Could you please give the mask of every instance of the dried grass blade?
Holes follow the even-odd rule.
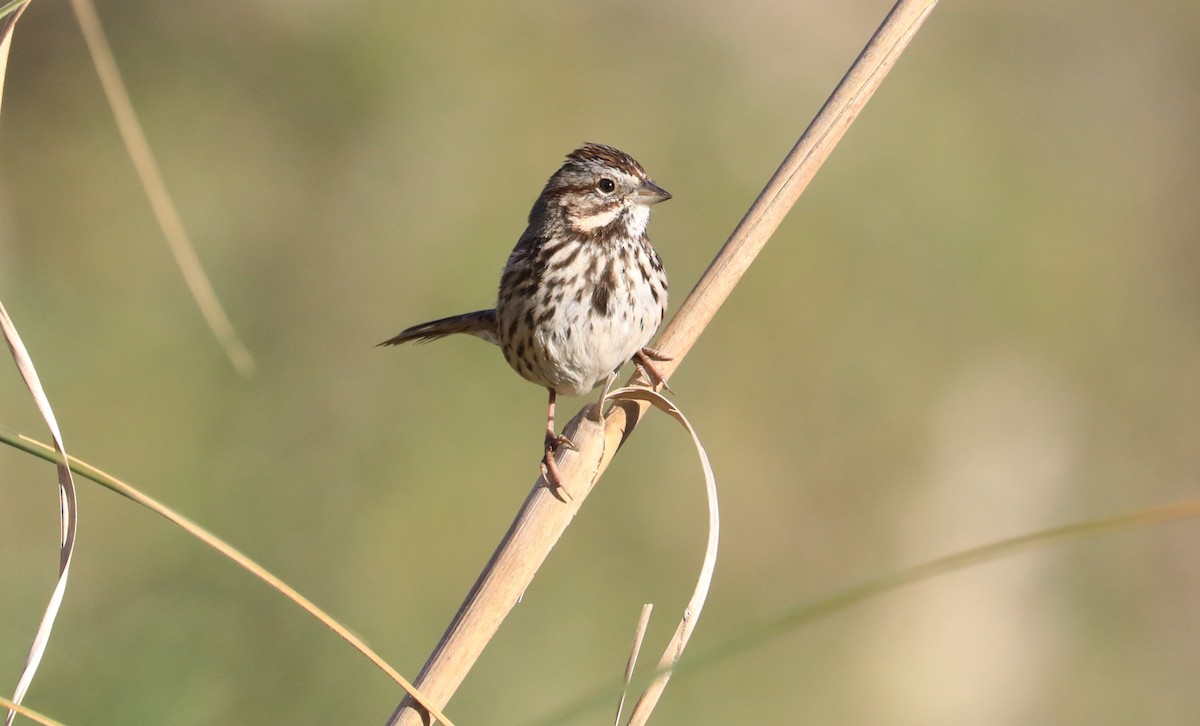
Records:
[[[1200,519],[1200,499],[1188,499],[1164,505],[1054,527],[965,549],[890,573],[878,576],[792,608],[753,629],[741,632],[724,644],[688,662],[686,668],[691,672],[751,650],[806,625],[886,594],[945,575],[1028,552],[1039,551],[1091,538],[1150,527],[1184,519]]]
[[[55,621],[64,597],[77,534],[77,499],[73,477],[66,461],[66,452],[58,424],[30,356],[2,302],[0,302],[0,328],[19,371],[51,433],[56,454],[55,459],[58,474],[60,511],[60,563],[59,576],[32,643],[12,698],[13,702],[20,705],[36,673],[46,649]],[[11,726],[17,711],[9,710],[5,720],[5,726]]]
[[[0,696],[0,707],[7,708],[20,714],[29,719],[45,726],[64,726],[60,722],[53,719],[26,707],[15,703]]]
[[[60,570],[59,577],[28,654],[12,700],[0,699],[8,710],[5,720],[6,726],[12,723],[18,712],[39,720],[31,711],[20,706],[39,665],[64,595],[73,551],[77,526],[77,504],[72,476],[65,464],[65,451],[58,426],[33,364],[32,360],[6,310],[0,302],[0,326],[13,358],[52,434],[57,452],[60,506]],[[3,24],[0,28],[0,99],[2,94],[12,36],[17,22],[29,4],[27,0],[7,3],[0,11]]]
[[[243,375],[250,376],[254,369],[254,359],[241,341],[223,308],[203,268],[167,189],[135,111],[102,28],[98,14],[91,0],[70,0],[118,127],[119,131],[156,217],[188,287],[208,325],[236,369]]]
[[[2,99],[5,76],[12,35],[15,25],[28,5],[30,0],[13,0],[0,8],[0,46],[0,102]]]
[[[614,726],[619,726],[628,690],[644,638],[653,607],[654,606],[648,603],[643,605],[639,619],[635,628],[635,632],[630,654],[625,668],[622,691],[614,721]]]
[[[684,651],[702,611],[710,586],[716,562],[719,538],[719,510],[715,476],[706,452],[694,428],[676,405],[655,391],[636,387],[628,387],[612,392],[609,397],[615,400],[639,400],[647,402],[676,419],[687,431],[691,437],[703,468],[708,508],[708,537],[700,574],[695,588],[674,635],[658,664],[656,675],[637,702],[630,716],[629,726],[638,726],[645,724],[669,681],[672,670]]]
[[[295,603],[365,656],[427,709],[436,718],[447,726],[454,726],[437,708],[430,705],[430,700],[419,691],[393,667],[351,631],[289,585],[232,546],[189,519],[123,481],[75,457],[67,457],[68,464],[73,471],[125,497],[163,517],[232,561]],[[43,443],[22,435],[13,436],[0,428],[0,442],[47,460],[54,461],[53,449]]]

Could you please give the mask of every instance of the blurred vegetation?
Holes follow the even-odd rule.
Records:
[[[158,3],[102,2],[100,14],[169,186],[223,303],[259,363],[254,378],[239,378],[205,328],[152,219],[66,3],[35,2],[16,29],[0,126],[0,292],[34,357],[72,452],[179,508],[263,563],[363,635],[401,670],[414,675],[508,524],[536,474],[544,394],[512,373],[495,350],[471,339],[389,351],[371,347],[406,325],[491,304],[499,271],[545,178],[579,141],[605,141],[631,152],[676,199],[656,209],[652,232],[680,301],[885,13],[888,2],[512,3]],[[1163,0],[1139,4],[943,3],[671,383],[705,441],[720,479],[725,528],[714,590],[691,648],[714,647],[794,605],[883,572],[1005,536],[1194,496],[1200,464],[1200,135],[1200,4]],[[1200,706],[1200,523],[1184,522],[991,564],[893,594],[671,682],[656,723],[1055,724],[1191,723]],[[83,482],[79,549],[61,620],[27,704],[71,724],[382,723],[400,690],[291,604],[153,516]],[[462,724],[520,724],[554,710],[619,675],[641,603],[658,605],[647,648],[657,654],[689,592],[704,538],[699,473],[682,433],[657,416],[639,429],[447,711]],[[52,469],[19,452],[0,450],[0,684],[13,683],[55,574],[57,526]],[[0,388],[0,425],[41,437],[43,428],[15,373]]]

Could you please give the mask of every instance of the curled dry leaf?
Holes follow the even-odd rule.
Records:
[[[694,428],[676,405],[657,392],[640,387],[626,387],[610,393],[608,398],[614,400],[638,400],[645,401],[671,416],[687,430],[694,444],[704,473],[708,510],[708,536],[705,553],[697,583],[675,633],[658,664],[656,675],[639,699],[630,716],[629,725],[645,724],[671,676],[671,671],[682,655],[703,608],[710,586],[716,562],[719,537],[719,511],[715,477],[707,454]]]

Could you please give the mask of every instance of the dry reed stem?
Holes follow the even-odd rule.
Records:
[[[568,423],[567,432],[580,450],[563,454],[558,470],[569,498],[561,499],[539,478],[515,520],[414,683],[422,693],[444,706],[523,592],[624,440],[628,437],[649,403],[624,401],[613,406],[602,425],[585,417],[589,406]],[[849,127],[932,10],[938,0],[899,0],[770,181],[661,335],[655,347],[670,358],[657,366],[668,377],[678,366]],[[413,726],[431,723],[427,716],[406,697],[393,713],[388,726]]]

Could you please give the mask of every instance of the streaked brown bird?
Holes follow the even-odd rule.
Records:
[[[557,394],[581,395],[604,383],[601,404],[620,366],[631,359],[657,381],[665,383],[652,362],[666,359],[647,346],[662,322],[667,304],[667,277],[659,257],[646,234],[652,206],[672,196],[653,182],[635,159],[613,147],[589,142],[569,154],[561,167],[549,179],[530,211],[527,227],[511,253],[502,274],[495,308],[449,317],[410,327],[379,345],[396,345],[415,340],[423,342],[458,333],[470,334],[498,345],[510,366],[529,381],[545,387],[549,394],[543,473],[556,487],[561,482],[553,458],[559,446],[574,447],[566,437],[555,434],[554,413]]]

